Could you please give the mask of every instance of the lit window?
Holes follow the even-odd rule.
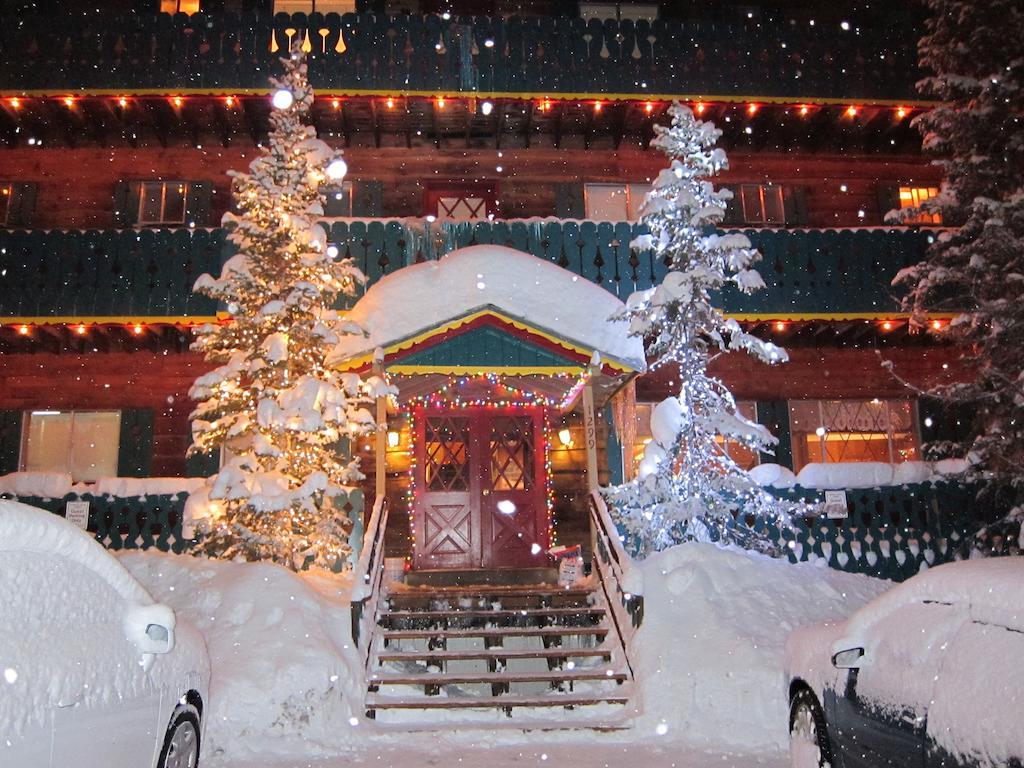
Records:
[[[324,215],[329,218],[338,217],[350,217],[352,213],[352,182],[345,182],[323,187],[324,197]]]
[[[640,217],[640,210],[650,186],[643,184],[616,184],[594,183],[584,185],[586,218],[595,221],[637,221]]]
[[[743,223],[750,224],[785,224],[785,212],[783,188],[778,185],[743,184],[735,194],[732,204],[738,206]]]
[[[274,13],[286,13],[290,14],[299,13],[309,14],[315,12],[323,14],[332,13],[356,13],[356,0],[274,0]]]
[[[442,220],[455,221],[472,221],[483,220],[496,213],[496,200],[494,189],[488,185],[471,185],[467,187],[429,186],[426,193],[426,209],[428,215],[433,215]]]
[[[200,0],[161,0],[160,5],[160,12],[167,13],[173,14],[178,13],[192,14],[200,12]]]
[[[925,201],[935,197],[939,194],[939,189],[935,187],[898,187],[899,209],[917,208]],[[927,213],[923,212],[918,215],[904,221],[909,224],[941,224],[941,215],[937,213]]]
[[[919,445],[912,400],[867,400],[824,400],[790,401],[789,408],[795,471],[810,462],[831,463],[872,461],[894,463],[919,459]]]
[[[120,411],[31,411],[26,417],[21,463],[23,471],[69,473],[75,482],[93,482],[99,478],[117,475]]]
[[[189,193],[189,183],[177,181],[146,181],[139,184],[139,199],[137,224],[141,226],[173,224],[183,224],[185,220]]]
[[[658,19],[659,3],[650,3],[593,2],[585,1],[579,3],[579,17],[585,20],[596,19],[601,21],[618,18],[624,20],[628,19],[634,21],[644,20],[652,22]]]
[[[0,225],[5,225],[8,220],[8,214],[11,208],[11,204],[13,199],[13,187],[9,184],[0,184]]]
[[[630,458],[633,474],[630,476],[636,476],[637,469],[644,453],[645,446],[653,439],[650,425],[652,412],[658,403],[646,402],[637,402],[635,410],[635,440],[632,446]],[[744,469],[749,469],[758,464],[760,460],[758,453],[733,440],[721,438],[715,438],[719,445],[724,445],[727,453],[737,465]],[[756,422],[756,403],[752,401],[738,401],[737,406],[738,413],[748,420]]]

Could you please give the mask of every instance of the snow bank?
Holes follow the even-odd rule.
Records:
[[[86,491],[95,496],[110,496],[120,498],[140,497],[154,495],[174,495],[191,494],[206,483],[206,478],[171,477],[132,478],[128,477],[107,477],[98,479],[91,490]]]
[[[849,489],[912,484],[945,480],[948,476],[965,472],[968,463],[962,459],[948,459],[935,462],[910,461],[893,464],[881,462],[807,463],[796,476],[786,467],[769,463],[757,465],[750,472],[752,478],[760,485],[768,487],[789,488],[795,485],[812,489]]]
[[[377,347],[386,347],[443,323],[489,306],[555,335],[640,371],[646,370],[642,339],[628,336],[628,322],[607,320],[611,315],[623,309],[623,303],[606,290],[543,259],[505,246],[479,245],[453,251],[442,259],[409,266],[384,277],[372,286],[345,317],[369,331],[368,337],[344,336],[330,357],[334,361],[371,354]]]
[[[358,739],[350,718],[363,716],[352,704],[361,693],[352,687],[362,674],[350,639],[349,582],[340,576],[298,575],[270,563],[231,563],[147,551],[121,554],[120,561],[160,600],[198,627],[206,639],[212,668],[206,755],[225,753],[235,760],[249,755],[312,756],[337,754],[340,747]]]
[[[17,496],[48,498],[60,498],[71,492],[72,486],[71,474],[63,473],[37,472],[17,472],[0,476],[0,493],[7,493]]]
[[[787,701],[782,665],[784,643],[790,629],[847,615],[891,585],[883,581],[806,564],[795,565],[736,549],[724,549],[708,544],[689,543],[653,555],[638,565],[645,574],[645,620],[635,640],[634,657],[638,660],[643,712],[637,727],[641,736],[658,733],[693,747],[750,750],[783,749],[787,742]]]

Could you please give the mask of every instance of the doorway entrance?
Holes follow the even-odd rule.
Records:
[[[416,409],[413,413],[416,449],[413,568],[419,569],[523,568],[546,565],[549,540],[546,488],[543,409],[539,407],[502,408]]]

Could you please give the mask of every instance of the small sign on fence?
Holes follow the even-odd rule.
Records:
[[[827,490],[823,492],[825,497],[824,504],[824,510],[828,519],[844,519],[848,518],[848,510],[846,492],[845,490]]]
[[[80,501],[66,501],[65,516],[67,521],[77,526],[83,530],[87,530],[88,526],[90,505],[88,501]]]

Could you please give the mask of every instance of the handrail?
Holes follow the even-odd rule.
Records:
[[[377,619],[377,607],[380,599],[384,573],[384,535],[387,527],[388,511],[386,500],[383,496],[376,498],[364,537],[359,559],[353,574],[353,583],[351,603],[352,635],[353,641],[364,658],[364,663],[368,663],[372,625]]]
[[[625,661],[632,675],[634,671],[630,660],[629,645],[643,618],[643,596],[631,593],[625,589],[625,581],[633,565],[621,542],[604,500],[595,490],[590,496],[590,516],[595,538],[595,550],[592,555],[594,571],[600,583],[624,656]]]

